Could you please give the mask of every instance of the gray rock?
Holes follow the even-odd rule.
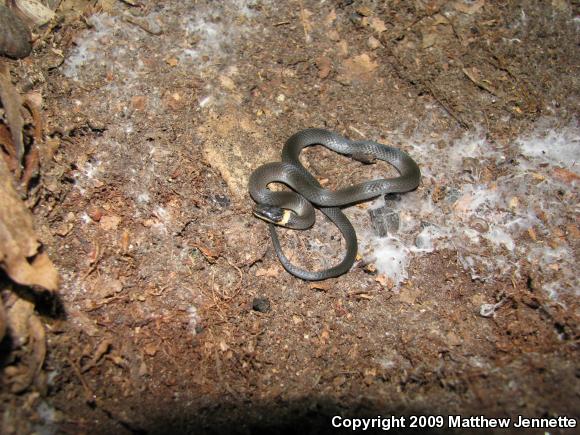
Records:
[[[384,206],[376,209],[371,209],[368,211],[374,231],[380,237],[385,237],[390,234],[394,234],[398,232],[400,227],[400,219],[398,211],[386,204],[391,201],[386,200]]]
[[[268,299],[264,297],[257,297],[253,299],[252,304],[252,310],[264,313],[271,311],[271,307],[269,299]]]

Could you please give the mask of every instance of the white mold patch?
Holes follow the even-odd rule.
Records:
[[[401,225],[398,232],[385,239],[366,232],[360,236],[361,253],[370,246],[369,259],[376,261],[378,272],[389,276],[397,285],[407,278],[407,266],[413,257],[443,249],[456,250],[460,262],[473,279],[482,281],[519,274],[523,268],[540,271],[545,284],[543,289],[554,298],[564,292],[575,293],[580,286],[575,272],[576,256],[565,229],[573,227],[572,232],[577,231],[578,193],[574,176],[567,178],[557,177],[558,170],[578,171],[577,159],[580,155],[580,130],[575,122],[561,129],[550,127],[555,121],[541,120],[533,131],[503,146],[490,142],[482,130],[467,134],[443,147],[439,143],[449,141],[444,137],[428,138],[416,137],[409,154],[420,164],[422,172],[422,187],[416,191],[404,194],[392,206],[399,213]],[[384,200],[378,200],[370,208],[384,206]]]

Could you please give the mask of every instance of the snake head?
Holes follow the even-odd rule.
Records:
[[[261,204],[257,204],[253,210],[253,214],[257,217],[268,222],[278,225],[282,226],[286,226],[286,225],[290,219],[292,212],[291,210],[269,205]]]

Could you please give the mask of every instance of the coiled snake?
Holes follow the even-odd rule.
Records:
[[[354,228],[342,211],[340,207],[370,199],[386,193],[403,193],[414,189],[420,184],[420,169],[412,158],[401,150],[371,141],[352,141],[338,134],[322,129],[307,129],[292,135],[283,148],[281,162],[268,163],[259,167],[251,174],[249,182],[249,193],[256,203],[253,212],[255,216],[268,222],[271,236],[276,253],[285,269],[290,273],[302,279],[314,281],[338,276],[348,271],[354,263],[357,251],[357,240]],[[321,271],[308,271],[293,265],[283,253],[276,230],[275,225],[296,229],[306,229],[312,226],[315,220],[315,207],[326,215],[339,229],[346,241],[346,253],[342,261],[335,266]],[[308,172],[298,159],[303,148],[317,144],[322,145],[335,152],[355,158],[359,156],[369,156],[387,162],[396,168],[400,176],[392,178],[369,181],[334,191],[324,189],[312,174]],[[267,187],[271,183],[282,183],[290,187],[293,191],[272,191]]]

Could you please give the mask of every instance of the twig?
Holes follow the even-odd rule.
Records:
[[[155,36],[159,36],[163,34],[163,30],[161,28],[153,29],[151,27],[148,23],[141,21],[129,16],[125,16],[124,15],[123,20],[128,23],[134,25],[138,27],[147,33]]]
[[[448,104],[438,97],[434,90],[428,83],[421,80],[422,85],[427,89],[432,96],[437,102],[446,112],[450,116],[464,129],[470,129],[469,125],[457,114],[455,112]]]
[[[311,26],[309,22],[308,23],[308,18],[305,11],[303,1],[299,0],[300,10],[300,14],[301,22],[303,27],[305,38],[305,42],[310,44],[311,40],[310,35],[309,36],[309,31]]]
[[[430,82],[417,76],[409,78],[404,75],[401,69],[406,70],[411,69],[406,67],[395,53],[392,47],[393,42],[385,38],[384,41],[390,53],[389,53],[396,61],[395,69],[400,78],[408,82],[412,85],[416,87],[418,82],[425,90],[427,90],[439,105],[443,108],[445,112],[457,122],[462,128],[466,129],[470,128],[469,124],[464,121],[450,106],[438,96]]]
[[[221,366],[221,361],[219,357],[218,351],[219,350],[215,349],[214,354],[216,366],[216,372],[217,372],[220,383],[220,384],[224,385],[226,389],[232,396],[236,397],[237,395],[235,391],[232,388],[227,381],[223,379],[222,367]]]
[[[497,97],[501,97],[500,92],[489,86],[482,80],[478,80],[480,79],[473,73],[466,68],[462,68],[462,71],[468,79],[472,82],[478,87],[484,90]]]
[[[133,0],[120,0],[121,2],[133,7],[140,7],[143,5],[139,2],[137,2]]]
[[[223,257],[230,266],[236,269],[239,275],[239,280],[234,291],[234,294],[230,296],[226,297],[222,294],[222,298],[227,301],[228,301],[234,298],[239,292],[242,286],[243,280],[243,273],[239,267],[231,262],[227,257]]]
[[[83,275],[81,279],[85,279],[91,274],[95,271],[102,257],[102,253],[101,251],[100,244],[97,243],[96,248],[95,259],[91,262],[90,267]]]
[[[66,358],[68,362],[73,369],[81,384],[84,390],[85,394],[85,399],[87,403],[94,405],[96,402],[96,396],[88,384],[83,375],[80,369],[76,363],[69,357]]]
[[[349,125],[349,129],[350,129],[361,136],[364,139],[366,139],[366,137],[364,133],[363,133],[359,130],[353,126],[351,125]]]

